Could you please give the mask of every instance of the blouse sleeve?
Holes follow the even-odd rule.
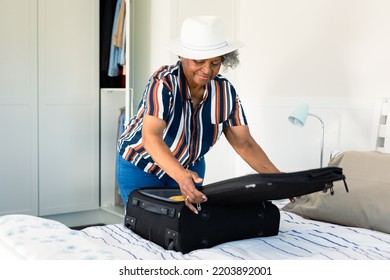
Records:
[[[171,91],[168,84],[162,79],[157,79],[159,78],[152,77],[149,82],[145,90],[144,114],[153,116],[166,121],[168,118],[171,96]]]
[[[229,116],[224,125],[227,126],[235,126],[246,125],[248,124],[241,101],[233,86],[231,86],[231,91],[233,95],[233,103],[232,110]]]

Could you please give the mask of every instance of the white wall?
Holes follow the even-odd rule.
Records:
[[[389,74],[390,56],[389,52],[390,44],[390,19],[389,15],[390,2],[385,0],[275,0],[271,1],[263,0],[242,0],[240,7],[240,37],[247,45],[242,51],[241,86],[243,90],[251,90],[252,79],[258,80],[258,94],[264,96],[313,96],[367,98],[369,93],[374,97],[381,97],[389,94],[390,83]]]
[[[372,149],[373,125],[377,100],[385,96],[390,96],[390,35],[390,18],[387,13],[390,9],[390,2],[381,0],[368,1],[364,0],[276,0],[272,1],[260,0],[239,0],[239,38],[247,44],[241,51],[241,63],[238,88],[249,118],[257,124],[251,126],[254,134],[269,155],[281,169],[286,170],[318,167],[319,154],[320,124],[314,119],[309,119],[307,124],[302,130],[287,123],[287,117],[294,107],[305,101],[311,106],[312,112],[322,117],[325,123],[325,158],[333,150],[357,149],[362,150]]]
[[[178,34],[181,22],[187,16],[203,14],[216,14],[226,21],[228,36],[238,38],[247,45],[240,50],[241,65],[239,69],[227,75],[235,85],[243,102],[252,133],[273,161],[284,171],[319,167],[320,125],[314,118],[309,118],[304,128],[293,127],[286,119],[295,107],[304,102],[309,104],[312,112],[322,117],[325,123],[325,164],[330,151],[351,149],[366,150],[372,149],[373,125],[376,120],[376,107],[379,99],[390,96],[390,38],[389,34],[390,26],[390,1],[382,0],[217,0],[210,1],[202,0],[148,0],[152,17],[151,35],[153,39],[150,56],[150,69],[162,64],[174,62],[175,58],[165,48],[170,39],[175,38]],[[252,172],[231,150],[223,139],[208,155],[208,176],[206,181],[211,181]],[[163,12],[169,10],[169,19]]]

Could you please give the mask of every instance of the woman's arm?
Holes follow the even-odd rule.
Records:
[[[143,121],[142,136],[144,148],[146,149],[156,163],[161,168],[173,179],[178,183],[183,197],[189,197],[186,201],[187,206],[194,212],[197,213],[196,208],[190,203],[201,203],[206,200],[206,196],[195,188],[194,182],[199,183],[203,180],[198,175],[198,174],[192,171],[185,169],[172,154],[169,148],[163,140],[163,134],[166,127],[165,121],[149,115],[145,115]]]

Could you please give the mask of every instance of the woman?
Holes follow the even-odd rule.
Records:
[[[223,24],[219,18],[210,16],[187,18],[183,23],[180,40],[174,42],[171,49],[180,59],[175,65],[162,67],[153,74],[148,83],[138,108],[138,113],[133,118],[118,142],[117,180],[122,198],[125,204],[131,190],[146,186],[179,186],[187,207],[195,213],[199,213],[193,204],[205,202],[208,198],[196,188],[202,184],[205,171],[205,162],[203,157],[223,133],[232,147],[253,169],[260,173],[279,172],[261,148],[251,136],[240,100],[232,84],[225,78],[218,74],[221,66],[234,68],[238,63],[237,49],[243,46],[239,41],[227,41],[224,36]]]

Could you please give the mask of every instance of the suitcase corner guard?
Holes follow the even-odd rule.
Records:
[[[180,248],[180,234],[176,231],[167,228],[165,232],[165,238],[164,240],[165,244],[165,248],[168,250],[179,250]]]
[[[137,219],[135,217],[131,217],[126,215],[125,217],[124,224],[125,227],[129,228],[129,229],[134,231],[135,230],[136,222]]]

